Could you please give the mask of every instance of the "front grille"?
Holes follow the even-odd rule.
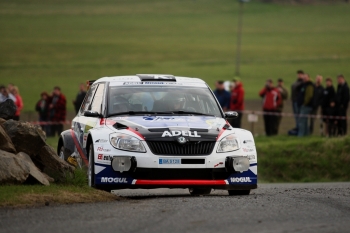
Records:
[[[147,143],[149,147],[153,154],[158,155],[207,155],[211,154],[215,145],[215,142],[209,142],[205,141],[197,142],[189,142],[184,145],[180,145],[180,144],[176,142],[162,141],[147,141]]]

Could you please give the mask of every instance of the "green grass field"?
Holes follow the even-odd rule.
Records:
[[[32,111],[41,91],[51,91],[53,86],[57,85],[61,86],[68,99],[68,109],[72,110],[71,100],[75,97],[79,83],[103,76],[143,73],[169,73],[177,75],[201,77],[211,85],[218,79],[231,80],[234,75],[235,52],[238,5],[237,1],[231,0],[210,1],[206,0],[173,0],[169,1],[153,0],[146,1],[106,0],[97,1],[87,0],[78,1],[38,0],[26,1],[22,0],[12,1],[0,0],[0,83],[6,84],[10,82],[19,86],[25,105],[25,111]],[[288,86],[293,82],[296,69],[304,69],[313,77],[317,74],[334,77],[341,72],[350,79],[350,26],[350,4],[316,5],[300,6],[257,3],[253,1],[245,5],[241,74],[246,90],[246,98],[255,99],[266,78],[284,77]]]

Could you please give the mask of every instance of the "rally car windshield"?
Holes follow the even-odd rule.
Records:
[[[152,114],[200,115],[206,115],[222,117],[221,112],[212,94],[207,87],[187,87],[151,86],[129,86],[125,87],[117,86],[110,86],[108,93],[108,116],[121,115]]]

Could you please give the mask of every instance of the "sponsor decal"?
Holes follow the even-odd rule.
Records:
[[[245,183],[252,182],[250,178],[251,177],[231,177],[230,180],[231,182],[236,183],[240,183],[247,182]]]
[[[242,148],[244,152],[254,152],[254,149],[252,148],[248,148],[250,149],[246,148]]]
[[[96,143],[105,143],[109,141],[105,139],[104,139],[99,139],[94,142]]]
[[[256,158],[256,156],[254,155],[249,155],[246,157],[250,160],[255,160]]]
[[[101,183],[127,183],[127,178],[122,178],[106,177],[102,177],[101,179]]]
[[[112,150],[110,149],[105,149],[102,147],[98,147],[97,150],[98,151],[102,152],[103,151],[104,152],[108,152]]]
[[[219,166],[224,164],[222,163],[224,162],[219,162],[218,164],[214,165],[214,168]]]
[[[202,136],[198,135],[197,131],[192,131],[194,132],[190,131],[164,131],[162,135],[162,137],[170,137],[179,136],[196,137],[200,137]]]
[[[98,154],[98,159],[101,160],[103,159],[103,154]]]
[[[124,82],[123,85],[138,85],[142,84],[142,82]]]
[[[243,143],[246,144],[251,144],[252,143],[253,144],[254,143],[253,140],[244,140]]]

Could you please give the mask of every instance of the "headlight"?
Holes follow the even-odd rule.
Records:
[[[237,138],[234,137],[234,135],[228,135],[220,141],[217,151],[217,153],[221,153],[234,151],[240,149],[239,143]]]
[[[140,152],[146,152],[146,151],[141,141],[135,137],[124,134],[118,133],[114,133],[110,135],[110,142],[113,147],[117,149],[129,151]]]

